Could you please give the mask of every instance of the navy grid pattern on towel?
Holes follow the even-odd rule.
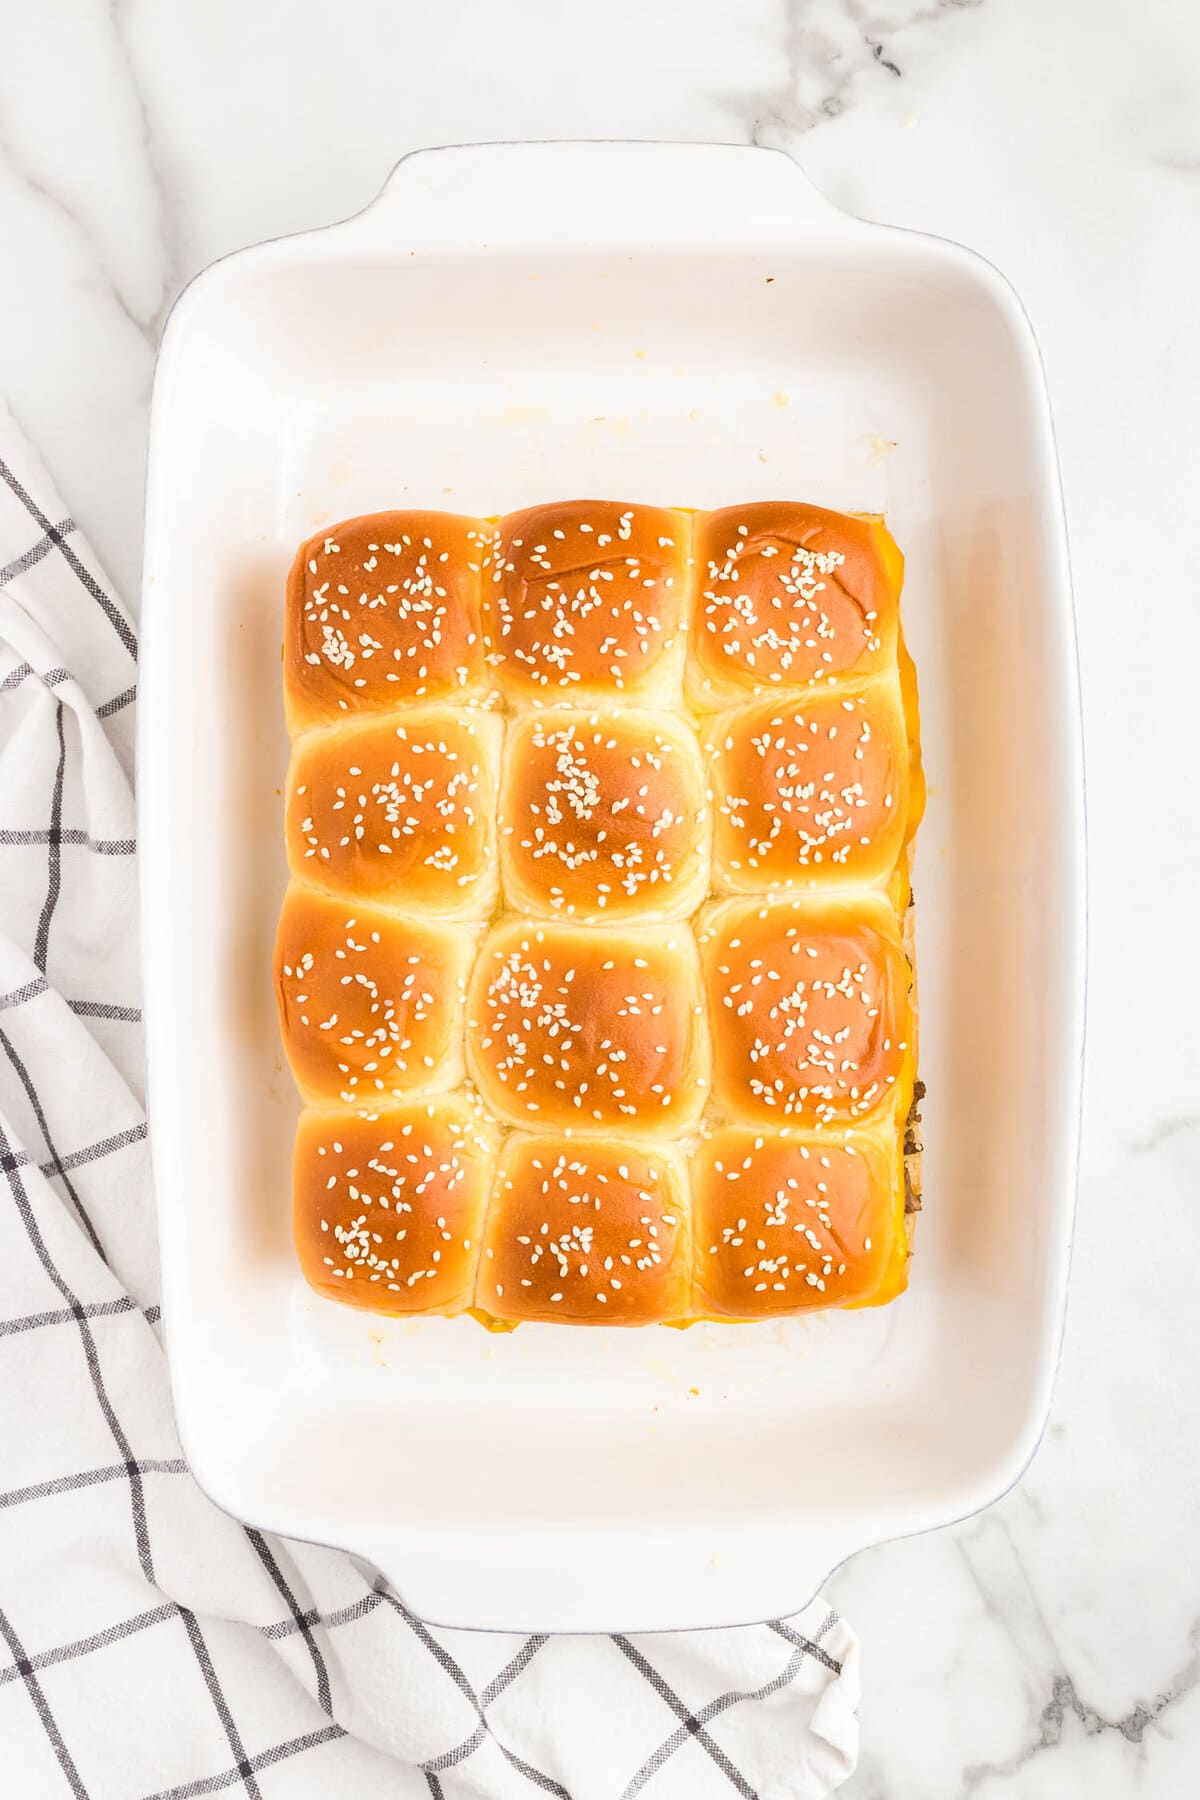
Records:
[[[11,420],[0,410],[0,1737],[3,1790],[23,1799],[174,1800],[224,1792],[254,1800],[511,1799],[546,1794],[565,1800],[706,1800],[733,1795],[795,1800],[830,1793],[854,1766],[858,1651],[848,1627],[820,1601],[796,1619],[740,1630],[630,1639],[518,1637],[427,1628],[375,1572],[351,1556],[246,1530],[213,1507],[192,1483],[175,1436],[160,1338],[138,1001],[132,763],[137,644],[133,627]]]

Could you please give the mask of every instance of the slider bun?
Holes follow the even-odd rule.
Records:
[[[836,1141],[784,1131],[764,1133],[742,1126],[726,1126],[703,1139],[692,1161],[694,1265],[693,1311],[702,1318],[751,1319],[817,1308],[877,1304],[891,1299],[906,1285],[908,1254],[904,1222],[904,1184],[894,1114],[889,1114],[877,1133],[849,1133]]]
[[[505,894],[510,904],[524,911],[589,919],[626,918],[650,921],[680,917],[696,909],[707,892],[709,823],[705,776],[693,734],[674,715],[632,710],[582,712],[560,709],[523,715],[513,726],[507,739],[500,805],[500,853]]]
[[[549,1131],[616,1131],[630,1137],[673,1137],[698,1120],[708,1085],[708,1049],[699,966],[692,935],[685,924],[637,930],[509,921],[492,930],[477,960],[467,995],[467,1068],[489,1107],[508,1122]]]
[[[685,596],[691,529],[689,513],[610,501],[576,501],[534,507],[502,518],[492,576],[484,585],[484,616],[500,685],[512,700],[541,704],[625,695],[654,703],[677,694],[683,653]]]
[[[464,709],[415,707],[393,717],[306,734],[295,746],[290,772],[286,827],[289,863],[293,874],[331,892],[450,920],[482,917],[492,910],[497,890],[494,814],[502,725],[497,715]]]
[[[306,1102],[375,1107],[404,1098],[417,1088],[434,1091],[454,1086],[463,1079],[462,1024],[466,982],[476,946],[472,934],[463,928],[398,918],[357,901],[339,900],[293,881],[286,894],[276,938],[275,977],[283,1042],[294,1077]]]
[[[380,1313],[460,1312],[472,1302],[483,1220],[497,1146],[496,1135],[476,1107],[448,1097],[429,1104],[413,1103],[370,1114],[306,1111],[298,1124],[293,1163],[293,1221],[296,1246],[304,1276],[319,1294]]]
[[[689,1317],[691,1266],[685,1175],[677,1155],[612,1141],[514,1133],[505,1146],[486,1223],[475,1304],[494,1318],[507,1321],[542,1320],[582,1324],[637,1325]]]
[[[810,890],[885,883],[897,865],[909,827],[909,785],[905,717],[895,683],[883,680],[851,696],[826,689],[796,699],[776,696],[715,717],[705,730],[714,797],[714,863],[719,886],[731,891],[760,892],[769,889]]]
[[[467,699],[485,694],[491,684],[484,655],[480,614],[483,566],[491,551],[493,531],[485,521],[447,513],[395,511],[353,518],[315,534],[298,551],[288,578],[284,670],[288,724],[292,734],[347,714],[388,709],[410,700]]]
[[[688,690],[696,706],[726,705],[763,688],[798,688],[869,674],[894,662],[903,560],[881,517],[838,513],[797,503],[763,502],[703,514],[698,518],[694,549],[697,595],[689,645]]]
[[[911,1075],[914,1033],[909,1000],[911,976],[894,913],[883,898],[861,895],[849,901],[720,901],[706,913],[700,932],[712,1034],[714,1099],[731,1120],[818,1126],[850,1124],[890,1103],[897,1080]]]

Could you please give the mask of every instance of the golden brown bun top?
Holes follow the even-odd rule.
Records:
[[[288,579],[285,655],[285,695],[292,732],[351,713],[392,707],[412,699],[467,698],[488,686],[480,614],[483,566],[492,546],[492,528],[483,520],[443,512],[393,511],[349,519],[313,535],[298,551]]]
[[[627,1144],[515,1133],[506,1145],[486,1226],[475,1303],[494,1317],[612,1325],[641,1324],[688,1317],[691,1280],[687,1210],[681,1167],[675,1158]]]
[[[695,1252],[694,1310],[699,1316],[747,1318],[841,1304],[860,1304],[890,1298],[904,1286],[907,1263],[903,1183],[892,1119],[878,1134],[854,1133],[834,1142],[790,1132],[766,1132],[741,1126],[719,1128],[703,1139],[692,1161],[693,1229]]]
[[[701,932],[714,1052],[714,1100],[731,1117],[777,1125],[851,1123],[886,1105],[892,1087],[911,1061],[910,974],[895,919],[885,902],[731,900],[714,906]]]
[[[483,1220],[496,1149],[496,1133],[479,1111],[462,1100],[447,1097],[431,1104],[412,1103],[369,1114],[306,1111],[299,1122],[294,1153],[293,1208],[294,1234],[301,1265],[310,1284],[331,1297],[382,1312],[457,1311],[471,1304]]]
[[[287,844],[292,873],[332,892],[443,918],[480,917],[490,911],[495,891],[494,813],[501,726],[494,714],[449,707],[411,707],[394,716],[305,734],[296,744],[289,773]]]
[[[501,519],[495,564],[484,591],[485,612],[499,683],[513,699],[541,703],[617,695],[637,696],[660,690],[682,651],[682,624],[691,526],[689,514],[668,509],[608,501],[572,501],[534,507]]]
[[[893,659],[903,561],[881,518],[846,514],[789,502],[762,502],[699,515],[694,548],[697,597],[691,636],[689,687],[699,704],[731,700],[756,688],[801,688],[871,671]]]
[[[289,886],[279,921],[275,958],[276,987],[284,1046],[297,1084],[309,1101],[369,1107],[403,1099],[415,1089],[447,1087],[462,1077],[461,1033],[466,981],[475,950],[471,933],[460,927],[398,918],[362,902],[335,898],[293,881]]]
[[[698,963],[686,924],[640,930],[509,921],[493,929],[480,953],[467,995],[467,1063],[486,1102],[506,1121],[549,1130],[618,1131],[633,1136],[674,1135],[697,1119],[707,1085],[707,1047]]]
[[[882,682],[849,695],[838,689],[814,691],[804,696],[775,696],[714,717],[705,733],[715,801],[715,857],[720,885],[741,892],[865,885],[886,881],[895,868],[908,834],[909,771],[904,714],[895,682]]]
[[[708,832],[706,783],[694,736],[675,715],[630,709],[611,711],[557,709],[519,717],[508,733],[501,804],[501,849],[508,900],[527,911],[589,918],[676,918],[692,911],[707,891]]]

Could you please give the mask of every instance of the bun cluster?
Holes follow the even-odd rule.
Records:
[[[498,1329],[529,1320],[606,1325],[758,1318],[816,1307],[882,1303],[904,1288],[916,1194],[916,1030],[908,871],[922,800],[914,681],[899,629],[902,559],[882,520],[781,502],[704,513],[590,500],[534,507],[496,521],[420,511],[380,513],[332,527],[300,547],[288,581],[284,698],[293,747],[285,806],[290,879],[276,944],[275,977],[284,1047],[305,1105],[294,1148],[294,1229],[302,1270],[318,1292],[383,1313],[474,1313]]]

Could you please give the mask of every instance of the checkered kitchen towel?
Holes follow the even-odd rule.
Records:
[[[858,1652],[852,1632],[822,1601],[795,1619],[746,1629],[644,1637],[519,1637],[426,1628],[374,1571],[349,1556],[248,1531],[212,1507],[192,1482],[176,1441],[158,1327],[157,1280],[142,1079],[135,927],[135,848],[131,777],[137,643],[133,628],[12,421],[0,411],[0,1792],[24,1800],[68,1794],[106,1800],[229,1793],[264,1800],[364,1800],[429,1795],[450,1800],[529,1800],[539,1792],[574,1800],[700,1800],[729,1795],[796,1800],[830,1793],[852,1769],[857,1745]]]

